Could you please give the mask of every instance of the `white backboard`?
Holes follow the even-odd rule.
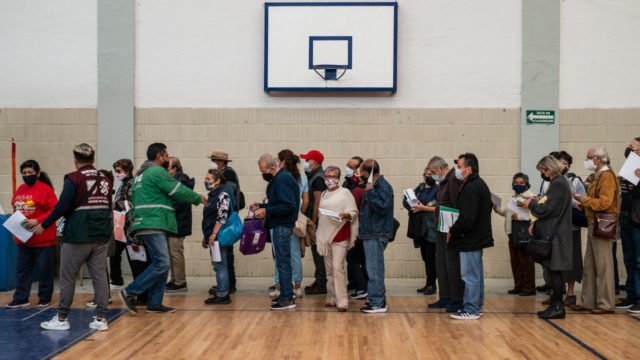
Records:
[[[320,3],[309,2],[307,3],[265,3],[265,37],[264,88],[265,92],[276,91],[384,91],[395,92],[397,88],[396,68],[397,64],[397,2],[366,2]],[[337,80],[333,80],[330,72],[337,69],[338,74],[345,73]]]

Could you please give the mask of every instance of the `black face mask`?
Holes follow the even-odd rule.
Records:
[[[424,179],[427,186],[432,187],[436,184],[436,183],[435,179],[431,176],[425,176]]]
[[[524,193],[527,189],[526,185],[516,184],[515,183],[512,187],[515,193],[519,194]]]
[[[368,180],[368,176],[365,176],[363,173],[362,175],[361,173],[360,178],[363,182],[367,182]]]
[[[541,173],[541,178],[545,181],[550,182],[551,180],[551,178],[550,177],[546,177],[545,175]]]
[[[263,173],[262,176],[263,179],[268,182],[272,181],[274,177],[274,175],[270,173]]]
[[[630,147],[628,147],[625,149],[624,156],[626,159],[630,154],[632,151]]]
[[[37,175],[28,175],[26,176],[22,176],[23,182],[29,186],[33,186],[37,181],[38,180]]]
[[[169,168],[169,161],[166,161],[162,163],[161,166],[166,169],[168,170]]]

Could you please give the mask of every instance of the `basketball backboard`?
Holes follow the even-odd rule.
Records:
[[[395,92],[397,88],[397,2],[356,2],[314,3],[284,2],[282,3],[265,3],[265,30],[264,91],[384,91]]]

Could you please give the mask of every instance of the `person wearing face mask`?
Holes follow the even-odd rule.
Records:
[[[188,203],[183,203],[172,199],[172,205],[175,210],[175,214],[177,226],[177,233],[168,233],[167,239],[170,258],[170,280],[166,285],[166,293],[184,292],[187,291],[187,287],[184,252],[184,239],[192,234],[192,205]],[[193,190],[195,186],[195,179],[190,177],[184,172],[179,158],[175,157],[170,157],[168,171],[171,176],[189,189]]]
[[[359,182],[359,177],[356,173],[360,166],[363,160],[360,156],[353,156],[346,164],[344,171],[344,180],[341,186],[350,190],[358,186]]]
[[[494,205],[494,211],[505,218],[505,231],[509,240],[509,250],[511,267],[514,281],[514,289],[508,290],[508,294],[523,296],[529,296],[536,295],[535,282],[535,266],[525,248],[514,246],[514,236],[521,236],[528,238],[528,228],[530,224],[529,220],[523,218],[508,207],[501,209]],[[516,173],[512,179],[513,200],[518,204],[522,204],[525,199],[532,198],[536,195],[530,191],[529,177],[525,174],[521,173]],[[511,230],[515,228],[523,230],[515,233]]]
[[[428,308],[435,309],[445,308],[448,313],[456,313],[462,306],[464,288],[464,284],[460,275],[460,257],[458,252],[448,248],[446,238],[446,233],[438,232],[436,242],[436,271],[438,276],[439,296],[439,300],[428,305]],[[450,169],[446,161],[441,156],[434,156],[429,161],[427,166],[439,186],[439,190],[436,200],[436,210],[434,214],[436,220],[439,216],[438,207],[443,206],[454,208],[458,208],[458,195],[462,182],[456,176],[456,171],[454,168]]]
[[[328,282],[328,295],[325,307],[336,307],[339,312],[346,312],[348,308],[348,297],[346,284],[344,263],[348,249],[352,248],[358,234],[358,209],[354,198],[349,190],[339,186],[340,168],[333,166],[326,167],[324,179],[327,189],[320,198],[320,209],[331,211],[339,216],[339,219],[320,214],[316,236],[317,240],[317,250],[324,259]]]
[[[437,278],[436,261],[436,240],[437,234],[434,216],[436,199],[439,188],[433,175],[426,166],[423,172],[423,176],[424,182],[420,182],[414,191],[417,198],[417,203],[413,204],[409,204],[405,195],[403,201],[403,205],[405,209],[409,211],[409,218],[407,236],[413,240],[415,248],[419,248],[421,256],[425,265],[426,282],[424,286],[416,291],[425,295],[432,295],[436,293],[437,289],[436,282]]]
[[[217,235],[226,222],[230,214],[230,205],[231,207],[230,195],[226,190],[225,184],[227,180],[220,169],[210,169],[207,173],[204,183],[205,188],[208,193],[208,200],[203,210],[202,228],[203,234],[202,246],[206,249],[214,245],[217,240]],[[217,285],[215,294],[203,302],[208,305],[222,305],[231,303],[230,294],[229,272],[227,262],[228,257],[226,253],[234,249],[230,246],[219,246],[221,261],[212,261],[213,266],[216,276],[216,281]]]
[[[243,193],[241,190],[237,172],[228,164],[234,160],[231,160],[227,152],[216,150],[209,155],[210,163],[210,169],[220,169],[227,180],[225,186],[228,188],[227,191],[231,196],[233,201],[232,202],[233,210],[238,211],[245,208],[245,198]],[[230,293],[234,294],[236,290],[235,257],[233,251],[227,251],[227,262],[229,269],[229,279]],[[209,293],[214,296],[216,286],[215,285],[210,288]]]
[[[459,156],[457,163],[456,178],[461,179],[463,183],[457,196],[457,203],[459,211],[459,216],[457,220],[451,227],[447,236],[448,248],[459,252],[461,276],[465,284],[463,302],[463,307],[455,313],[451,314],[451,318],[458,320],[476,320],[481,316],[484,299],[483,249],[494,246],[491,224],[491,215],[492,207],[491,194],[488,187],[479,174],[479,163],[477,157],[471,153],[466,153]]]
[[[172,177],[167,170],[170,164],[170,159],[166,145],[159,143],[152,143],[147,150],[147,160],[142,165],[137,173],[132,186],[132,197],[133,203],[131,231],[135,234],[136,242],[142,242],[149,250],[149,266],[131,283],[119,293],[123,303],[131,313],[137,314],[136,303],[136,297],[148,290],[147,313],[173,313],[175,309],[162,305],[170,265],[170,261],[167,243],[167,234],[175,234],[178,230],[173,200],[194,205],[207,204],[207,198],[195,192]]]
[[[598,214],[611,214],[618,215],[620,206],[620,186],[618,178],[609,165],[609,156],[604,147],[594,146],[589,149],[584,165],[586,170],[594,172],[587,179],[588,186],[587,195],[574,194],[574,198],[580,202],[580,206],[584,209],[589,223],[587,245],[584,261],[582,296],[582,304],[573,306],[574,309],[590,311],[594,314],[602,314],[613,313],[615,308],[615,297],[614,268],[612,252],[612,242],[615,237],[605,237],[593,234],[594,223]]]
[[[625,178],[620,177],[621,195],[620,233],[623,251],[624,264],[627,272],[626,289],[627,297],[616,304],[616,308],[625,309],[629,312],[635,314],[640,313],[640,202],[640,186],[636,186]],[[623,153],[626,159],[632,152],[640,156],[640,137],[633,138]],[[640,168],[635,169],[635,175],[640,177]]]
[[[106,263],[108,250],[113,233],[113,219],[112,204],[113,178],[111,172],[96,169],[93,165],[95,161],[95,151],[89,144],[83,143],[73,147],[75,171],[66,175],[59,200],[52,212],[38,225],[34,228],[33,233],[38,235],[53,227],[56,221],[64,216],[66,220],[62,242],[60,257],[60,296],[58,312],[51,320],[40,324],[41,328],[48,330],[70,330],[68,318],[74,296],[76,278],[81,267],[86,263],[92,279],[95,301],[97,305],[95,320],[89,324],[89,328],[101,331],[108,330],[105,314],[107,310],[109,295],[109,286]]]
[[[348,282],[347,287],[348,291],[352,291],[349,296],[351,299],[362,300],[368,298],[367,285],[369,278],[366,269],[366,260],[363,239],[357,238],[354,244],[353,248],[349,249],[347,253],[347,262]],[[363,161],[359,156],[355,156],[351,159],[357,160],[358,166],[354,170],[350,180],[348,183],[351,187],[350,190],[355,200],[358,211],[362,210],[361,209],[365,193],[366,181],[361,180],[360,167]],[[355,162],[350,160],[347,165],[347,167],[355,165]],[[344,187],[347,183],[346,179],[342,186]]]
[[[564,282],[563,274],[572,269],[573,258],[572,229],[572,217],[571,186],[569,181],[561,174],[565,167],[554,157],[549,155],[544,157],[538,162],[536,169],[551,180],[545,196],[539,199],[533,198],[524,200],[524,207],[529,209],[533,222],[529,229],[529,234],[535,239],[549,238],[550,242],[550,253],[546,258],[538,260],[550,272],[552,289],[550,303],[547,309],[537,313],[541,319],[563,319],[566,315],[562,298]]]
[[[322,167],[324,156],[319,150],[312,150],[307,153],[299,155],[302,159],[306,160],[303,166],[308,179],[309,193],[309,205],[304,215],[313,221],[317,229],[319,212],[319,203],[322,192],[326,190],[326,186],[324,182],[324,171]],[[315,281],[310,285],[305,287],[305,294],[312,295],[327,294],[326,282],[327,282],[324,260],[318,253],[316,244],[312,244],[311,249],[315,270],[314,275]]]
[[[298,216],[301,201],[300,186],[291,173],[279,166],[278,160],[269,154],[263,154],[258,160],[258,166],[264,180],[268,182],[266,191],[267,202],[262,204],[254,203],[250,208],[256,218],[265,218],[265,227],[271,231],[272,244],[275,248],[276,265],[279,276],[281,291],[278,297],[272,300],[270,310],[284,310],[295,309],[296,305],[293,296],[291,259],[291,236]]]
[[[38,273],[38,308],[44,308],[50,305],[54,284],[56,227],[51,227],[41,234],[31,237],[27,242],[23,242],[16,238],[13,239],[17,245],[16,270],[16,288],[11,302],[7,304],[7,308],[17,308],[28,307],[33,275]],[[24,184],[18,187],[12,199],[12,205],[15,211],[21,212],[27,218],[27,227],[34,227],[48,217],[53,210],[58,200],[53,189],[51,181],[46,173],[41,170],[39,164],[34,160],[28,160],[19,165]]]

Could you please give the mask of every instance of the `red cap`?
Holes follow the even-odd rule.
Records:
[[[309,153],[299,155],[301,158],[307,160],[314,160],[319,163],[322,163],[324,160],[324,156],[320,151],[316,150],[312,150],[308,152]]]

